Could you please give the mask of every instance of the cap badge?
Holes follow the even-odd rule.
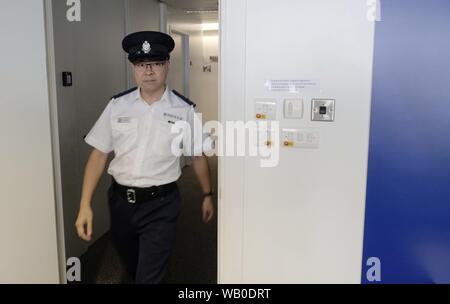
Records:
[[[142,51],[146,54],[148,54],[151,50],[151,46],[148,41],[145,41],[142,46]]]

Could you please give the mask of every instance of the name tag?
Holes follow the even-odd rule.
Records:
[[[117,120],[118,123],[130,123],[131,119],[130,117],[119,117]]]
[[[182,120],[183,120],[183,118],[177,115],[170,113],[165,112],[164,114],[163,112],[163,116],[167,119],[168,119],[173,122],[175,119],[175,121]]]

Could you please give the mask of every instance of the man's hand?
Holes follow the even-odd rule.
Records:
[[[211,184],[209,172],[209,167],[207,159],[205,155],[200,156],[196,156],[192,157],[192,165],[195,173],[200,183],[203,192],[205,193],[211,190]],[[214,207],[213,203],[212,196],[205,196],[203,200],[202,207],[202,219],[204,223],[208,223],[212,218],[214,214]]]
[[[89,242],[92,238],[93,214],[91,207],[91,201],[99,180],[103,172],[106,165],[108,154],[94,148],[91,153],[87,162],[84,175],[81,199],[80,200],[80,210],[75,224],[79,238]]]
[[[204,198],[202,205],[202,219],[205,224],[209,222],[212,218],[214,214],[214,208],[213,201],[211,196],[208,196]]]
[[[78,236],[82,239],[86,241],[91,241],[92,237],[93,225],[93,213],[91,208],[86,206],[84,206],[80,208],[80,209],[77,220],[75,225],[77,230]]]

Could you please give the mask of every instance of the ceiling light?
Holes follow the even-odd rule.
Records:
[[[202,23],[202,30],[205,31],[211,31],[218,30],[219,28],[219,24],[217,23]]]
[[[201,9],[199,10],[186,10],[186,13],[189,14],[199,14],[214,13],[218,13],[218,10],[216,9]]]

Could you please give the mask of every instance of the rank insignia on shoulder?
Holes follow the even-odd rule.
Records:
[[[129,94],[137,89],[137,87],[136,87],[129,89],[125,91],[115,95],[116,96],[111,97],[111,99],[116,99],[126,95]]]
[[[195,109],[196,105],[196,104],[186,97],[180,93],[175,90],[172,90],[173,93],[180,98],[185,102],[190,105],[194,107]]]

